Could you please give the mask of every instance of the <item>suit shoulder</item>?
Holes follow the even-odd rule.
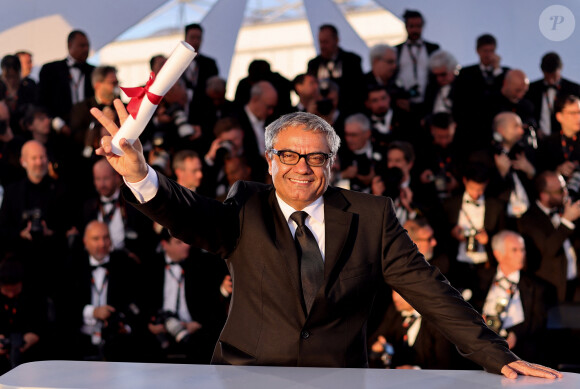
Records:
[[[354,191],[340,188],[333,187],[329,187],[329,194],[335,194],[342,195],[351,205],[356,206],[364,205],[366,207],[377,209],[384,208],[388,203],[392,203],[391,199],[387,197],[383,196],[378,196],[371,194]]]
[[[273,189],[273,186],[256,182],[246,181],[236,181],[230,190],[226,199],[224,203],[229,204],[235,205],[239,207],[246,203],[250,197],[260,193],[269,192]]]

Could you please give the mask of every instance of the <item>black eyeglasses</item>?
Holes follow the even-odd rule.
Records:
[[[327,154],[319,152],[304,154],[300,154],[294,151],[290,150],[281,150],[271,149],[271,152],[279,157],[281,163],[288,165],[295,165],[299,163],[300,158],[304,158],[306,162],[309,166],[318,167],[323,166],[326,162],[332,155],[332,153]]]

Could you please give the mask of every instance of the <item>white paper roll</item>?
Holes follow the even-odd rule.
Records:
[[[182,40],[174,50],[158,73],[153,83],[149,88],[149,92],[159,96],[164,96],[175,83],[183,73],[197,54],[192,46]],[[145,96],[142,101],[135,119],[130,115],[113,138],[112,143],[112,151],[118,155],[124,155],[119,145],[119,141],[124,138],[132,144],[138,139],[158,106],[154,104]]]

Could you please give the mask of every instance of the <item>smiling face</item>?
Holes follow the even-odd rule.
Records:
[[[281,162],[278,156],[268,153],[266,155],[268,161],[269,169],[277,193],[282,200],[297,210],[301,210],[321,196],[327,190],[330,173],[330,159],[322,167],[313,167],[308,165],[302,157],[296,165],[286,165]],[[305,131],[303,126],[295,126],[286,128],[280,132],[273,146],[277,150],[291,150],[303,154],[318,152],[331,153],[325,134],[319,132]]]

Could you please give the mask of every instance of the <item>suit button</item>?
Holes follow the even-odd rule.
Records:
[[[301,333],[301,337],[304,339],[308,339],[310,337],[310,333],[307,331],[302,331]]]

